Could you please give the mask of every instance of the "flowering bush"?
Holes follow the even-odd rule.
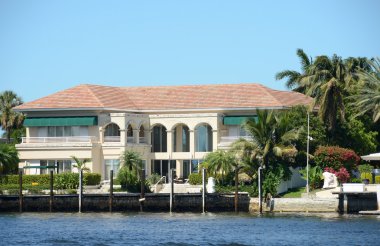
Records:
[[[338,172],[332,168],[328,167],[327,166],[324,170],[325,172],[329,172],[335,174],[340,184],[345,183],[349,180],[350,176],[350,175],[345,167],[341,167]]]
[[[342,148],[335,146],[319,146],[314,155],[314,159],[317,166],[324,168],[329,167],[339,171],[341,167],[345,167],[346,170],[350,170],[355,169],[359,162],[360,158],[353,150]]]

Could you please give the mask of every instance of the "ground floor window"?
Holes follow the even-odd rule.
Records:
[[[40,166],[41,166],[40,170],[40,174],[49,174],[50,172],[50,170],[53,170],[55,172],[61,173],[66,172],[71,172],[72,170],[72,164],[71,160],[40,160]]]
[[[115,178],[116,177],[118,172],[120,168],[120,160],[118,159],[107,159],[109,160],[105,160],[105,180],[109,180],[110,178],[110,170],[113,170],[113,178]]]
[[[56,163],[58,167],[59,173],[67,172],[71,172],[72,168],[72,164],[71,160],[60,160],[56,162]]]
[[[174,170],[176,167],[176,161],[174,160],[170,160],[170,162],[167,160],[152,160],[151,163],[151,171],[152,175],[154,173],[161,175],[159,176],[165,176],[168,183],[169,179],[168,178],[169,176],[169,170],[173,168]]]

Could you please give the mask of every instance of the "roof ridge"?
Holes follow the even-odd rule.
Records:
[[[97,101],[98,103],[104,107],[104,104],[97,96],[92,90],[91,85],[87,84],[85,84],[81,85],[83,84],[79,85],[78,87],[80,86],[84,86],[91,94]]]
[[[263,89],[263,91],[268,95],[276,101],[281,105],[284,106],[284,103],[282,102],[276,97],[271,93],[270,94],[269,90],[274,91],[274,90],[261,84],[258,85]]]

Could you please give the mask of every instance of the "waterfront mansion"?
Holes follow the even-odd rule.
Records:
[[[116,173],[120,167],[120,154],[127,149],[140,153],[147,175],[154,173],[167,176],[170,168],[175,168],[177,177],[186,179],[190,173],[198,171],[198,166],[207,153],[220,149],[228,149],[232,142],[242,137],[249,137],[241,125],[247,118],[254,118],[257,109],[284,109],[297,105],[308,105],[312,98],[296,92],[274,90],[257,83],[246,83],[242,84],[225,84],[178,86],[126,87],[115,87],[85,84],[76,86],[16,107],[15,110],[25,114],[26,137],[16,146],[19,152],[20,162],[19,167],[24,168],[25,174],[44,174],[51,168],[59,172],[74,172],[72,156],[90,159],[87,165],[92,171],[101,174],[103,180],[108,180],[111,169]]]

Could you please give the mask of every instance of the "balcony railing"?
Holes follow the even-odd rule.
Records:
[[[127,137],[127,143],[133,143],[134,141],[134,137]]]
[[[222,137],[221,137],[219,145],[226,146],[228,146],[237,140],[241,138],[245,139],[249,141],[253,140],[251,136],[224,136]]]
[[[95,136],[73,136],[69,137],[24,137],[22,138],[22,142],[23,144],[28,143],[91,143],[96,141],[97,140]]]
[[[105,136],[104,138],[104,142],[120,142],[120,136]]]
[[[147,143],[147,139],[144,137],[139,137],[139,143],[142,144]]]

